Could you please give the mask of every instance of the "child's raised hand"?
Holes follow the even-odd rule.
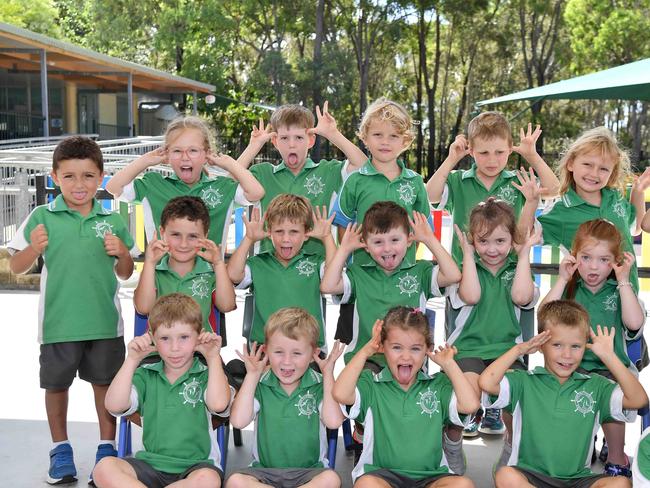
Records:
[[[635,256],[631,252],[627,251],[623,254],[623,259],[621,263],[613,263],[612,265],[616,278],[619,283],[629,282],[630,271],[633,266],[635,262]]]
[[[632,189],[638,191],[644,192],[650,185],[650,166],[644,170],[644,172],[635,179]]]
[[[129,251],[123,242],[119,237],[107,232],[104,236],[104,247],[107,255],[117,257],[121,257],[129,254]]]
[[[259,118],[259,126],[253,125],[253,126],[250,138],[249,145],[254,145],[262,147],[265,144],[272,139],[272,137],[276,136],[276,132],[273,131],[271,124],[267,124],[266,127],[262,118]]]
[[[459,241],[459,243],[462,249],[464,254],[468,252],[471,257],[474,253],[474,248],[472,244],[468,240],[466,234],[462,231],[460,229],[458,225],[454,223],[454,230]]]
[[[264,224],[261,218],[260,212],[260,208],[253,208],[248,218],[244,214],[243,219],[246,231],[246,236],[254,242],[259,241],[269,236],[268,232],[264,230]]]
[[[551,337],[551,330],[545,330],[535,336],[529,340],[525,342],[518,344],[518,351],[520,355],[527,355],[535,353],[540,350],[541,346],[548,341]]]
[[[523,167],[515,173],[520,184],[513,181],[512,185],[524,195],[526,201],[532,201],[536,202],[539,201],[541,194],[547,190],[544,188],[540,187],[537,181],[532,166],[527,173]]]
[[[457,350],[455,346],[446,344],[438,347],[437,350],[427,351],[427,356],[436,364],[440,366],[443,371],[454,359],[455,354],[457,354]]]
[[[326,372],[333,374],[335,364],[338,359],[342,354],[345,349],[346,344],[341,343],[338,339],[334,343],[329,355],[325,359],[321,359],[319,355],[319,350],[316,350],[313,355],[313,359],[317,364],[320,370],[323,374]]]
[[[44,224],[38,224],[30,233],[30,245],[36,253],[40,255],[44,252],[48,245],[48,236],[47,231]]]
[[[203,355],[205,359],[213,359],[219,357],[222,344],[222,338],[214,332],[209,332],[204,330],[199,335],[195,348],[196,351]]]
[[[265,353],[265,345],[257,345],[257,342],[252,342],[250,352],[246,343],[243,344],[242,352],[236,351],[236,353],[243,362],[244,362],[247,374],[252,374],[260,376],[264,371],[268,362],[268,358]]]
[[[157,238],[157,232],[154,232],[153,238],[148,244],[145,250],[145,262],[147,262],[154,265],[157,264],[164,255],[169,252],[169,247],[167,243],[162,240]]]
[[[455,137],[454,142],[450,145],[449,149],[449,153],[448,157],[453,159],[458,162],[470,153],[469,147],[467,139],[464,134],[460,134]]]
[[[322,112],[319,106],[316,106],[317,124],[314,128],[308,130],[309,134],[321,135],[327,137],[333,133],[337,132],[337,124],[335,118],[329,113],[328,106],[328,101],[324,101]]]
[[[569,254],[562,259],[559,266],[559,275],[564,281],[568,282],[573,276],[578,267],[578,263],[576,259],[573,255]]]
[[[137,159],[144,162],[148,167],[166,163],[168,158],[168,152],[167,147],[163,145],[155,149],[144,154]]]
[[[434,236],[433,231],[429,224],[425,215],[417,211],[413,211],[413,219],[409,218],[409,223],[412,229],[413,239],[417,242],[423,242],[430,238]]]
[[[609,328],[598,325],[596,333],[590,327],[590,335],[591,343],[587,343],[586,347],[592,351],[601,360],[610,354],[614,354],[614,340],[616,332],[614,327]]]
[[[375,321],[375,322],[372,328],[372,335],[370,340],[366,343],[362,349],[367,356],[368,357],[382,351],[381,342],[381,334],[383,326],[383,321],[379,319]]]
[[[362,237],[361,226],[355,223],[351,223],[347,225],[346,230],[341,240],[339,247],[350,253],[358,249],[366,248],[366,244],[363,242]]]
[[[525,258],[528,258],[528,254],[531,248],[541,243],[542,239],[542,230],[541,226],[535,226],[531,231],[527,237],[525,242],[520,246],[515,245],[518,255],[523,253]]]
[[[532,129],[532,123],[529,122],[526,133],[522,127],[520,130],[520,145],[511,147],[513,151],[518,153],[528,161],[537,154],[536,146],[536,142],[541,134],[542,131],[540,125],[536,125],[535,130]]]
[[[220,153],[216,153],[208,152],[206,155],[206,163],[212,166],[216,166],[228,172],[231,170],[234,165],[236,165],[236,161],[230,156],[226,154]]]
[[[153,344],[151,336],[148,332],[142,335],[134,337],[127,345],[127,353],[128,357],[139,363],[148,355],[157,351],[156,346]]]
[[[313,213],[313,229],[307,233],[307,237],[312,237],[321,240],[321,241],[331,234],[331,225],[334,219],[335,215],[333,212],[331,216],[327,217],[327,210],[326,206],[319,207],[315,206]]]
[[[208,239],[198,239],[197,255],[201,257],[201,258],[215,266],[223,262],[221,247],[212,241]]]

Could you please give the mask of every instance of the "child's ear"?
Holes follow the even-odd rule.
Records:
[[[52,179],[56,186],[60,186],[58,179],[58,178],[55,171],[53,169],[50,173],[50,175]]]
[[[316,135],[312,133],[308,132],[307,131],[308,143],[308,147],[311,148],[312,148],[315,143],[316,139]]]

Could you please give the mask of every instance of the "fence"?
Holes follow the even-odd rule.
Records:
[[[0,140],[4,140],[31,137],[39,137],[43,135],[43,122],[44,120],[42,116],[34,116],[26,114],[21,114],[10,112],[0,111]]]

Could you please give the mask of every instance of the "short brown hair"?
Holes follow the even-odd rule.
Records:
[[[407,212],[403,207],[392,201],[380,201],[373,204],[365,213],[362,225],[362,234],[364,239],[371,233],[384,234],[395,228],[402,228],[408,235],[410,231],[409,217]]]
[[[412,126],[413,123],[411,117],[407,111],[403,106],[384,97],[381,97],[375,101],[367,108],[362,117],[357,135],[362,140],[367,137],[370,124],[376,120],[381,122],[386,121],[390,123],[400,135],[404,137],[406,147],[416,138]]]
[[[177,323],[182,323],[190,325],[199,334],[202,330],[203,319],[201,309],[197,302],[189,296],[182,293],[172,293],[158,298],[151,310],[148,316],[148,323],[151,333],[154,334],[158,328],[162,326],[170,328]]]
[[[482,113],[475,117],[469,122],[468,129],[468,141],[471,146],[473,142],[476,138],[487,140],[498,138],[507,140],[508,144],[512,146],[513,142],[510,124],[506,118],[500,112],[492,111]]]
[[[320,333],[318,323],[315,318],[304,309],[297,307],[287,307],[274,312],[268,319],[264,328],[265,338],[265,343],[267,343],[272,335],[277,332],[293,340],[307,339],[312,347],[316,348]]]
[[[208,210],[205,204],[201,198],[194,196],[179,196],[168,201],[163,210],[161,216],[161,227],[165,228],[168,222],[173,219],[186,219],[192,222],[200,221],[203,225],[204,232],[207,236],[210,224],[210,218]]]
[[[53,153],[53,166],[52,166],[54,173],[58,170],[60,162],[73,159],[90,159],[96,166],[100,172],[104,171],[103,155],[100,146],[93,140],[84,136],[71,136],[62,140],[56,147]]]
[[[414,330],[424,336],[426,346],[430,349],[433,345],[433,339],[429,325],[428,319],[424,313],[418,309],[402,306],[398,306],[390,309],[385,316],[383,320],[383,326],[381,332],[381,340],[382,344],[387,338],[388,330],[393,327],[406,331]]]
[[[590,329],[588,313],[584,307],[578,303],[572,300],[555,300],[546,303],[539,308],[537,313],[538,325],[538,334],[543,332],[552,326],[557,326],[583,329],[586,338],[588,339]]]
[[[490,235],[497,227],[502,226],[510,233],[513,243],[518,243],[523,242],[517,229],[516,220],[512,206],[505,202],[494,198],[490,197],[475,206],[470,213],[468,228],[468,240],[473,243],[475,237],[482,237]]]
[[[266,229],[270,230],[272,226],[284,220],[289,220],[290,222],[303,224],[306,231],[312,230],[314,224],[313,219],[313,212],[310,201],[305,197],[293,194],[280,194],[273,198],[265,212],[264,219]]]
[[[314,127],[315,121],[313,113],[303,106],[295,104],[289,104],[285,105],[282,105],[273,112],[270,119],[270,124],[275,132],[280,128],[294,126],[299,128],[310,129]]]

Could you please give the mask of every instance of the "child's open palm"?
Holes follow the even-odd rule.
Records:
[[[546,191],[546,188],[540,187],[536,179],[533,168],[531,167],[528,172],[522,167],[516,173],[519,184],[513,181],[512,185],[523,194],[527,201],[538,201],[542,193]]]
[[[142,335],[134,337],[127,346],[127,351],[128,357],[139,363],[141,361],[147,356],[157,350],[155,345],[153,344],[151,336],[148,332]]]
[[[434,236],[433,231],[430,226],[425,215],[419,212],[415,211],[413,213],[413,219],[409,218],[409,223],[412,229],[413,239],[417,242],[423,242],[430,238]]]
[[[316,127],[308,130],[308,133],[312,134],[321,135],[327,137],[337,131],[337,124],[335,119],[330,113],[328,109],[328,101],[324,101],[322,112],[319,106],[316,106],[317,123]]]
[[[259,376],[263,373],[268,362],[268,358],[265,353],[265,345],[257,345],[257,342],[253,342],[250,351],[246,343],[243,344],[242,352],[236,351],[236,352],[240,359],[244,362],[247,374],[251,374]]]
[[[456,347],[452,345],[445,344],[432,351],[427,351],[427,356],[436,364],[443,370],[452,362],[457,351]]]
[[[325,239],[329,235],[331,235],[331,225],[335,216],[333,213],[328,219],[327,214],[327,210],[326,206],[319,207],[315,206],[313,213],[313,228],[307,234],[308,237],[312,237],[321,240]]]
[[[563,280],[567,282],[571,279],[578,267],[578,263],[576,259],[573,255],[569,254],[562,259],[559,266],[559,275]]]
[[[40,255],[44,252],[48,245],[48,234],[44,224],[38,224],[30,233],[30,244],[36,253]]]
[[[199,239],[198,242],[197,255],[214,266],[220,264],[223,260],[222,258],[221,247],[212,241],[208,239]]]
[[[536,146],[536,142],[541,134],[542,131],[540,125],[536,125],[535,130],[532,129],[532,123],[529,123],[526,132],[522,127],[520,130],[520,145],[512,147],[512,150],[528,160],[537,153]]]
[[[243,219],[246,231],[246,236],[254,242],[259,241],[269,236],[268,232],[264,231],[264,225],[260,215],[260,208],[253,208],[250,213],[250,217],[248,219],[244,214]]]
[[[314,352],[313,359],[317,364],[321,372],[325,373],[326,371],[333,374],[334,368],[336,362],[345,350],[346,344],[341,343],[339,340],[336,340],[333,345],[331,350],[327,358],[323,359],[320,358],[318,350]]]
[[[633,189],[637,191],[644,191],[650,187],[650,166],[644,170],[644,172],[636,178],[633,184]]]
[[[169,248],[168,244],[164,241],[157,238],[157,232],[154,232],[152,239],[148,244],[145,251],[145,261],[151,264],[157,264],[162,258],[165,254],[169,252]]]
[[[458,225],[454,223],[454,230],[464,254],[469,253],[470,256],[473,256],[474,252],[474,248],[467,238],[466,234],[462,231],[460,229]]]
[[[222,338],[214,332],[202,331],[199,335],[195,349],[195,350],[201,354],[207,359],[214,359],[219,357],[222,343]]]
[[[624,253],[622,262],[620,264],[616,263],[611,264],[618,282],[625,282],[629,280],[630,272],[635,262],[635,256],[631,252],[627,251]]]
[[[606,356],[614,353],[614,340],[616,332],[614,327],[609,328],[598,325],[596,329],[596,333],[594,333],[593,329],[590,329],[590,335],[591,343],[589,343],[585,346],[589,349],[601,359]]]
[[[258,126],[254,125],[251,134],[249,144],[252,145],[262,146],[272,139],[277,134],[273,130],[271,124],[267,124],[266,127],[262,118],[260,118]]]
[[[362,237],[361,226],[355,223],[351,223],[347,225],[345,233],[342,238],[339,247],[343,249],[348,252],[352,252],[358,249],[365,248],[366,244],[363,242]]]

